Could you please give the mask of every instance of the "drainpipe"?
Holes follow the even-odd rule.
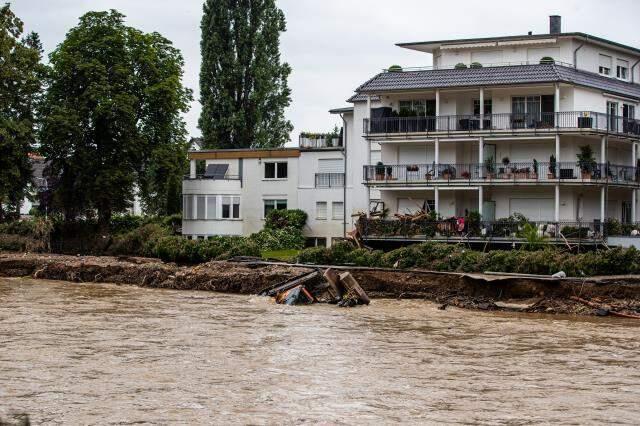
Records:
[[[347,198],[346,193],[347,195],[347,126],[344,114],[340,114],[343,124],[343,148],[344,166],[343,189],[343,238],[346,238],[347,218],[347,203],[346,205]]]
[[[574,50],[573,55],[573,62],[574,68],[578,69],[577,68],[577,52],[584,46],[584,42],[581,44]]]
[[[635,62],[631,68],[631,83],[634,83],[634,70],[636,66],[640,63],[640,58],[639,60]]]

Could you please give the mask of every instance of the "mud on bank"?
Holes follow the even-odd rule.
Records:
[[[558,279],[502,275],[467,274],[409,270],[401,271],[353,267],[348,269],[370,296],[380,298],[419,298],[457,307],[487,310],[517,310],[531,312],[564,313],[587,315],[605,314],[610,310],[632,314],[640,313],[640,276],[596,277],[585,279]],[[264,288],[309,272],[314,266],[276,264],[265,262],[212,262],[190,267],[167,264],[155,259],[123,257],[105,257],[4,253],[0,257],[0,277],[28,277],[76,282],[104,282],[135,285],[146,287],[212,291],[243,294],[254,294]],[[577,297],[592,301],[596,308],[570,298]]]

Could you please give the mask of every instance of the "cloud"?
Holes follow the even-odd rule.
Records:
[[[292,141],[297,141],[297,133],[303,130],[327,131],[340,121],[327,113],[330,108],[345,106],[354,89],[383,68],[395,63],[405,66],[422,66],[432,64],[430,55],[399,48],[394,43],[401,42],[519,34],[548,32],[548,15],[559,14],[563,16],[563,30],[586,32],[630,45],[640,46],[634,18],[640,11],[640,2],[629,0],[594,1],[590,0],[540,0],[533,2],[497,0],[491,1],[461,0],[454,3],[419,0],[279,0],[278,4],[287,16],[288,28],[281,41],[282,58],[294,68],[290,80],[292,103],[286,115],[295,124]],[[12,7],[25,23],[26,30],[39,32],[48,53],[63,40],[66,32],[77,23],[78,17],[90,10],[116,9],[127,15],[127,23],[144,31],[157,31],[173,41],[186,58],[185,84],[195,91],[195,101],[185,118],[191,135],[198,135],[197,122],[200,112],[198,98],[200,23],[203,1],[137,0],[16,0]]]

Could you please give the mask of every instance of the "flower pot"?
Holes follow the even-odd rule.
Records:
[[[582,180],[591,180],[592,176],[592,174],[591,172],[587,172],[583,171],[581,174],[582,178]]]
[[[383,174],[376,174],[375,177],[376,180],[384,180],[384,176],[386,175]]]
[[[449,172],[443,172],[442,174],[442,178],[446,180],[450,180],[451,176],[451,173]]]
[[[548,173],[547,178],[550,179],[555,179],[556,177],[554,173]]]

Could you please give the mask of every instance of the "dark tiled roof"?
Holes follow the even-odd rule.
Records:
[[[367,100],[367,96],[366,94],[356,93],[347,100],[347,102],[353,103],[358,102],[363,102]],[[379,97],[375,95],[374,94],[371,98],[372,101],[379,101]]]
[[[457,69],[433,70],[398,72],[385,72],[377,75],[356,89],[360,97],[368,93],[376,93],[388,91],[394,91],[458,87],[497,86],[561,82],[583,86],[637,99],[640,99],[640,85],[625,82],[585,71],[559,65],[538,64],[540,65],[526,65]]]

